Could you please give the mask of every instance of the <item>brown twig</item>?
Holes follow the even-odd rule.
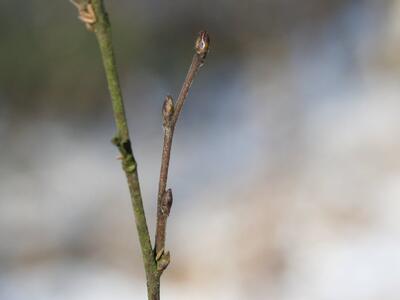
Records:
[[[157,258],[161,259],[164,253],[169,256],[169,252],[164,251],[166,234],[166,222],[172,203],[172,193],[171,188],[166,192],[169,165],[170,159],[173,136],[176,125],[186,99],[195,76],[200,68],[203,64],[209,49],[209,34],[205,31],[201,31],[195,43],[195,52],[185,80],[175,105],[174,105],[172,97],[167,96],[164,102],[163,109],[163,116],[164,138],[159,182],[158,197],[157,220],[155,244],[155,251]],[[168,213],[165,212],[164,207],[169,196],[171,200],[168,209]]]

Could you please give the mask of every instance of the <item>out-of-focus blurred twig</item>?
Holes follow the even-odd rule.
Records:
[[[208,51],[209,41],[208,33],[201,31],[195,45],[196,51],[175,107],[171,97],[167,97],[163,107],[163,123],[165,132],[159,185],[155,249],[153,250],[148,229],[140,188],[136,161],[132,149],[122,95],[112,43],[111,32],[111,26],[102,0],[82,0],[78,2],[70,0],[78,8],[79,18],[84,23],[87,29],[95,33],[99,46],[108,84],[117,132],[112,141],[118,148],[121,155],[122,166],[127,178],[143,259],[145,268],[149,300],[160,300],[160,277],[169,264],[170,256],[168,251],[164,251],[166,223],[172,204],[172,193],[171,189],[166,190],[169,161],[174,129],[193,80],[197,72],[203,63]]]

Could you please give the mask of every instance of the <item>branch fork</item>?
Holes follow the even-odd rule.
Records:
[[[195,53],[178,97],[175,103],[171,96],[166,96],[162,110],[164,134],[157,202],[157,221],[154,249],[152,246],[147,224],[140,188],[137,166],[131,146],[131,142],[117,70],[112,44],[110,23],[102,0],[82,0],[78,1],[70,0],[74,6],[78,8],[79,18],[85,25],[87,29],[94,32],[98,41],[110,93],[113,112],[117,133],[111,142],[119,149],[120,155],[117,159],[121,160],[123,169],[125,173],[131,197],[136,226],[143,258],[147,282],[148,300],[160,300],[160,278],[163,272],[168,266],[170,262],[170,252],[165,250],[166,226],[173,202],[172,190],[167,188],[168,172],[174,131],[179,117],[195,76],[203,64],[208,52],[210,40],[206,31],[200,31],[195,43]]]

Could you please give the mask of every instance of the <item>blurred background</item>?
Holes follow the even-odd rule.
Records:
[[[400,1],[302,0],[197,1],[122,0],[105,2],[112,22],[114,44],[150,230],[154,233],[155,209],[162,136],[161,107],[165,94],[177,95],[191,60],[196,33],[205,28],[211,34],[211,48],[207,61],[195,81],[177,128],[172,153],[169,186],[174,190],[174,203],[168,225],[167,247],[171,251],[172,261],[162,279],[162,299],[193,299],[358,300],[399,299],[400,291],[400,33]],[[114,130],[111,107],[102,66],[95,38],[77,18],[77,9],[67,1],[21,1],[1,0],[0,9],[0,300],[146,299],[146,293],[143,268],[126,181],[114,146],[110,143]]]

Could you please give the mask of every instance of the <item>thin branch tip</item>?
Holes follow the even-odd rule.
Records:
[[[198,35],[195,44],[195,53],[178,97],[175,103],[170,95],[165,98],[162,110],[164,131],[164,139],[161,162],[157,203],[157,219],[155,245],[155,250],[156,256],[158,259],[163,252],[165,244],[167,219],[169,215],[173,200],[172,191],[171,189],[166,190],[173,135],[175,130],[176,124],[186,99],[195,76],[202,65],[209,50],[210,39],[209,34],[205,31],[201,31]]]

